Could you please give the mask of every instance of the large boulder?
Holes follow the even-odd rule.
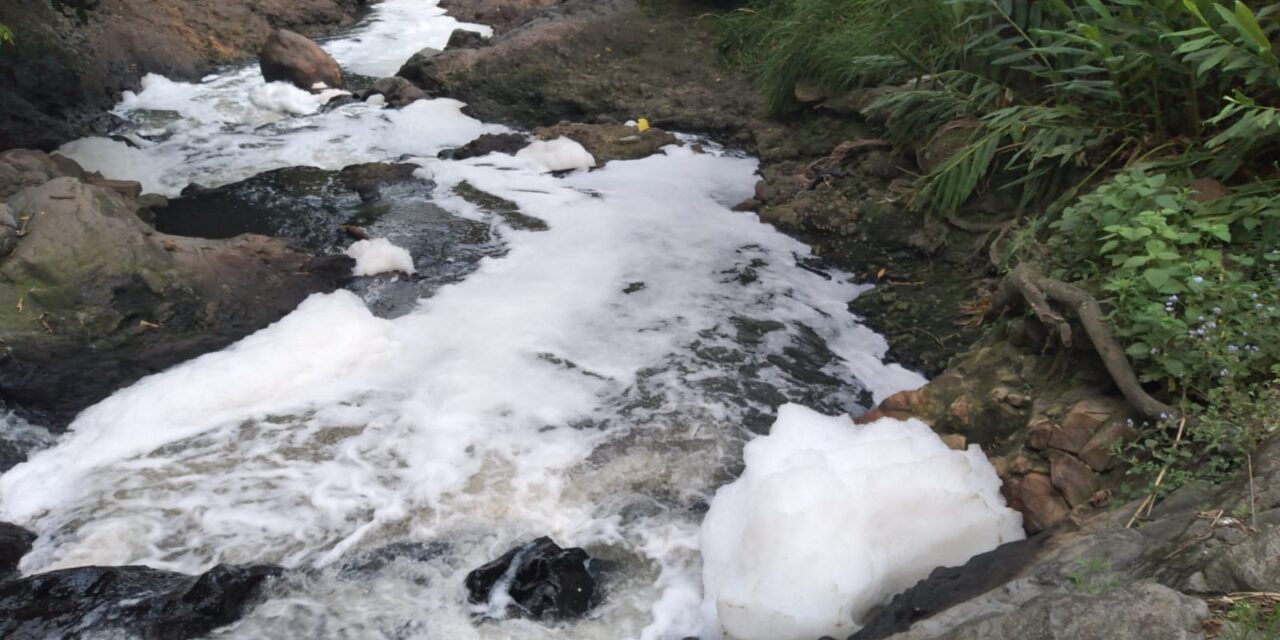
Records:
[[[49,638],[124,637],[151,640],[181,640],[202,636],[212,630],[238,620],[257,595],[262,584],[282,571],[276,566],[239,567],[219,565],[198,576],[138,566],[112,567],[80,567],[31,576],[0,585],[0,636],[12,640],[33,640]]]
[[[534,618],[571,618],[584,616],[598,601],[596,580],[588,569],[589,555],[581,548],[562,549],[546,536],[510,550],[501,557],[470,572],[465,581],[471,604],[501,603],[505,610],[487,612],[496,616],[518,616]]]
[[[404,78],[398,77],[390,77],[377,80],[362,95],[366,100],[375,95],[383,96],[386,105],[392,108],[401,108],[411,103],[429,97],[426,93]]]
[[[55,178],[69,176],[83,179],[87,174],[76,162],[57,154],[49,154],[29,149],[13,149],[0,153],[0,200],[6,199],[19,191],[28,187],[37,186]]]
[[[0,260],[0,399],[48,413],[56,425],[123,385],[199,354],[222,347],[282,317],[313,292],[333,290],[349,280],[351,260],[342,256],[314,259],[282,240],[247,234],[219,241],[161,235],[137,216],[138,203],[110,189],[65,176],[22,191],[10,198],[6,206],[23,227],[10,252]]]
[[[19,560],[24,556],[29,553],[36,538],[35,534],[15,525],[0,521],[0,584],[18,575]]]
[[[299,34],[283,29],[277,29],[260,50],[259,61],[263,76],[269,82],[284,81],[306,90],[321,88],[341,88],[343,84],[341,68],[333,58],[313,41]]]

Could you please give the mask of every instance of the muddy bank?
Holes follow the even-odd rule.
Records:
[[[0,4],[0,22],[13,29],[13,43],[0,46],[0,150],[23,147],[50,150],[71,139],[108,131],[115,123],[107,111],[115,105],[122,91],[137,88],[139,79],[149,72],[180,80],[197,80],[218,65],[253,57],[274,28],[286,28],[313,36],[354,22],[367,0],[221,0],[217,2],[182,2],[174,0],[104,0],[81,21],[73,14],[64,15],[51,8],[46,0],[7,0]]]

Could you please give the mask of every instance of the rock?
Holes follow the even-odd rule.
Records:
[[[652,127],[641,133],[635,128],[618,124],[590,124],[562,122],[557,125],[535,129],[534,133],[539,139],[548,140],[566,137],[579,143],[596,159],[598,166],[611,160],[630,160],[642,158],[657,153],[665,146],[680,143],[674,135],[660,129]]]
[[[1192,191],[1191,195],[1192,199],[1198,202],[1209,202],[1226,197],[1231,194],[1229,189],[1219,181],[1214,178],[1195,178],[1191,182],[1190,187]]]
[[[381,78],[374,82],[370,88],[363,93],[362,98],[367,100],[370,96],[379,95],[384,97],[386,105],[392,108],[401,108],[418,100],[425,99],[429,96],[404,78],[398,77]]]
[[[87,174],[77,163],[60,155],[27,149],[11,149],[0,154],[0,200],[4,200],[21,190],[28,187],[37,186],[55,178],[69,176],[83,179]]]
[[[1070,506],[1076,507],[1088,504],[1098,488],[1098,476],[1084,463],[1072,455],[1056,450],[1050,450],[1046,453],[1050,461],[1051,469],[1050,476],[1053,486],[1060,491]]]
[[[1078,453],[1082,451],[1095,434],[1110,417],[1125,410],[1123,405],[1104,397],[1090,397],[1073,404],[1062,419],[1060,428],[1053,433],[1048,446],[1072,453]]]
[[[598,599],[596,579],[587,568],[591,558],[580,548],[562,549],[549,538],[543,537],[511,550],[498,559],[470,572],[466,578],[466,587],[469,593],[469,602],[476,604],[493,602],[493,589],[506,590],[511,599],[506,613],[535,619],[580,617],[588,612]],[[505,580],[514,563],[514,571],[508,584]]]
[[[1199,624],[1208,616],[1208,608],[1204,602],[1155,583],[1142,582],[1097,593],[1042,588],[1024,581],[981,607],[963,605],[906,632],[886,637],[895,640],[1100,640],[1114,638],[1162,640],[1187,640],[1205,638]]]
[[[946,123],[941,127],[923,144],[916,149],[916,157],[917,163],[923,173],[928,174],[940,167],[951,155],[965,146],[970,136],[979,127],[979,122],[971,118],[962,118]]]
[[[18,565],[22,557],[29,553],[36,538],[35,534],[13,524],[0,522],[0,584],[18,575]]]
[[[931,616],[989,591],[1009,581],[1025,571],[1038,558],[1050,536],[1042,534],[1035,537],[1004,544],[991,551],[975,556],[960,567],[943,567],[936,569],[924,580],[896,596],[886,605],[872,612],[862,628],[848,640],[879,640],[910,628],[915,621]]]
[[[1057,494],[1049,477],[1040,473],[1032,473],[1024,476],[1007,480],[1002,490],[1010,507],[1022,513],[1024,517],[1024,527],[1030,535],[1048,528],[1069,514],[1070,510],[1063,499]]]
[[[487,155],[491,153],[502,153],[513,155],[529,144],[528,137],[523,134],[515,133],[503,133],[501,134],[484,134],[472,141],[456,149],[442,151],[438,156],[442,159],[450,159],[459,160]]]
[[[442,86],[438,79],[434,68],[436,59],[442,54],[440,50],[428,47],[420,50],[410,57],[395,74],[398,77],[405,78],[418,87],[432,94],[441,92]]]
[[[1215,553],[1203,571],[1208,589],[1217,592],[1257,592],[1274,593],[1280,591],[1280,526],[1272,525],[1254,533],[1242,542]]]
[[[349,280],[350,259],[337,256],[314,259],[281,240],[248,234],[220,241],[185,238],[158,233],[137,217],[138,204],[106,189],[65,176],[15,194],[7,203],[15,217],[29,216],[26,232],[8,256],[0,259],[0,327],[8,346],[0,356],[0,399],[47,413],[55,425],[134,380],[210,350],[216,350],[282,317],[311,293],[332,291]]]
[[[1137,431],[1125,422],[1118,419],[1112,419],[1099,428],[1081,450],[1079,454],[1080,459],[1090,466],[1093,470],[1101,473],[1110,470],[1114,465],[1114,447],[1119,442],[1133,440],[1137,435]]]
[[[7,204],[0,202],[0,257],[7,256],[16,244],[19,230],[18,224]]]
[[[281,573],[279,567],[267,566],[238,567],[219,565],[203,574],[196,576],[137,566],[113,567],[82,567],[35,575],[0,585],[0,635],[10,640],[33,640],[56,637],[126,637],[150,640],[176,640],[198,637],[239,619],[267,580]]]
[[[940,436],[944,443],[951,449],[961,451],[965,450],[968,446],[967,439],[963,434],[945,434]]]
[[[793,93],[795,100],[803,104],[808,104],[817,102],[825,99],[829,97],[827,92],[815,84],[807,80],[802,79],[795,82]]]
[[[335,60],[317,44],[304,36],[285,29],[277,29],[268,39],[260,51],[259,62],[263,76],[268,82],[281,81],[289,82],[304,90],[312,90],[322,83],[327,88],[343,88],[341,68]]]
[[[140,198],[142,194],[142,187],[140,183],[135,181],[107,179],[96,175],[86,179],[87,183],[114,191],[126,198],[136,200]]]
[[[480,48],[488,44],[488,40],[482,35],[474,31],[459,29],[455,29],[450,35],[446,48],[447,49]]]
[[[414,174],[420,167],[414,164],[402,163],[366,163],[344,167],[338,174],[339,178],[346,187],[356,192],[364,203],[379,200],[381,186],[414,179]]]
[[[177,80],[196,81],[222,64],[251,58],[276,26],[312,35],[353,22],[364,0],[220,0],[216,2],[176,2],[172,0],[100,0],[85,22],[52,8],[47,0],[5,0],[0,3],[0,22],[11,27],[16,37],[0,55],[0,150],[22,147],[51,150],[68,141],[88,135],[107,135],[118,122],[109,112],[124,90],[137,90],[141,77],[153,72]]]
[[[1048,447],[1055,433],[1059,431],[1060,427],[1052,420],[1042,415],[1037,415],[1032,418],[1026,429],[1026,443],[1028,447],[1037,450],[1042,450]]]
[[[504,33],[522,24],[542,11],[557,4],[563,0],[443,0],[440,6],[448,11],[449,15],[461,21],[482,24],[492,27],[496,33]]]

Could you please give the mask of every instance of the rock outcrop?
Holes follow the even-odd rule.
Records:
[[[218,65],[253,57],[275,28],[285,28],[312,35],[353,23],[366,0],[221,0],[217,2],[184,2],[176,0],[103,0],[81,21],[73,15],[63,15],[52,8],[47,0],[6,0],[0,3],[0,22],[12,28],[15,40],[0,53],[0,150],[23,147],[50,150],[71,139],[108,131],[116,122],[107,112],[125,90],[136,89],[142,76],[154,72],[179,80],[197,80]]]
[[[336,60],[313,41],[303,35],[284,29],[278,29],[271,34],[259,53],[259,63],[263,78],[269,82],[283,81],[305,90],[312,90],[343,87],[342,72]]]
[[[31,551],[32,545],[36,538],[35,534],[10,523],[0,522],[0,584],[18,575],[18,566],[21,558]]]
[[[543,537],[510,550],[501,557],[469,573],[466,582],[470,603],[477,604],[507,602],[506,611],[497,613],[534,618],[570,618],[585,615],[598,601],[596,578],[588,570],[589,555],[581,548],[562,549],[549,538]],[[494,598],[493,590],[501,590],[506,597]]]
[[[204,574],[196,576],[137,566],[113,567],[81,567],[34,575],[0,585],[0,635],[11,640],[40,640],[48,638],[104,637],[124,637],[151,640],[183,640],[202,636],[212,630],[238,620],[256,597],[263,583],[282,572],[278,567],[268,566],[241,567],[218,565]]]
[[[315,258],[278,239],[248,234],[218,241],[159,234],[138,216],[139,203],[114,190],[67,176],[19,191],[7,200],[8,217],[0,215],[0,230],[9,229],[9,251],[0,260],[0,399],[49,414],[52,423],[66,423],[76,412],[140,377],[230,343],[282,317],[313,292],[333,290],[347,281],[352,261],[344,257]]]

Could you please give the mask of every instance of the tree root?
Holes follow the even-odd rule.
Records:
[[[1025,303],[1045,326],[1055,333],[1064,347],[1071,348],[1073,331],[1070,324],[1050,303],[1055,303],[1074,311],[1111,377],[1128,403],[1144,417],[1157,420],[1170,418],[1178,414],[1175,409],[1149,395],[1142,386],[1123,349],[1107,325],[1098,301],[1082,289],[1041,275],[1033,266],[1023,262],[1007,275],[993,295],[989,312],[996,312]]]

